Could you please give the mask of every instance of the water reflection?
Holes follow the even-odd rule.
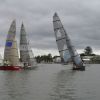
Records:
[[[61,70],[59,73],[58,72],[55,80],[54,78],[55,82],[55,86],[53,88],[53,93],[52,91],[51,96],[52,100],[75,100],[75,88],[74,79],[74,75],[76,72],[75,71],[67,70]]]
[[[82,71],[74,71],[70,70],[71,66],[65,66],[65,67],[58,64],[42,64],[37,70],[27,71],[10,72],[6,71],[0,71],[0,100],[99,100],[100,96],[100,73],[99,75],[100,69],[100,65],[93,65],[89,67],[86,67],[86,71],[80,72]]]
[[[3,100],[22,100],[20,99],[25,100],[27,100],[27,98],[25,98],[25,94],[26,96],[30,94],[30,88],[31,90],[30,86],[31,85],[27,83],[29,83],[29,78],[31,74],[31,72],[29,71],[15,71],[17,72],[13,71],[15,72],[9,71],[8,72],[6,71],[2,72],[5,74],[3,75],[5,76],[1,77],[5,79],[2,79],[3,84],[1,89],[0,92],[1,93],[3,94],[1,95],[0,96],[0,100],[2,99]]]

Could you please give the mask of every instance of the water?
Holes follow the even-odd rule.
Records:
[[[71,65],[67,65],[63,66],[58,64],[40,64],[38,68],[34,70],[20,71],[0,71],[0,100],[99,100],[100,96],[100,64],[88,65],[87,64],[86,71],[73,71],[69,69],[71,69]]]

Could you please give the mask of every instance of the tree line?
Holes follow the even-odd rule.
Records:
[[[48,63],[53,62],[53,58],[51,54],[47,54],[49,55],[40,55],[42,56],[39,55],[35,57],[35,58],[38,64],[39,63],[43,62]]]
[[[93,53],[92,47],[88,46],[84,49],[84,52],[80,54],[81,58],[83,58],[85,56],[91,56],[90,60],[92,61],[90,62],[96,63],[100,63],[100,56]],[[35,57],[35,58],[38,64],[39,63],[43,62],[46,63],[52,63],[54,58],[59,57],[60,56],[52,56],[52,54],[48,53],[50,54],[44,55],[39,56],[41,55],[39,55]]]

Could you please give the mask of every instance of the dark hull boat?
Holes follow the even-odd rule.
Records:
[[[72,70],[76,70],[83,71],[85,70],[85,66],[82,66],[82,68],[80,67],[73,67]]]
[[[33,70],[37,68],[37,66],[32,67],[30,66],[26,66],[28,67],[23,67],[24,70]]]
[[[75,70],[85,70],[85,66],[83,66],[83,64],[82,59],[81,59],[79,54],[77,52],[75,48],[72,44],[70,39],[66,31],[63,26],[59,17],[56,12],[53,17],[53,23],[55,35],[57,44],[61,59],[63,59],[65,63],[66,62],[70,62],[70,59],[72,61],[73,65],[74,65],[76,66],[71,69]]]

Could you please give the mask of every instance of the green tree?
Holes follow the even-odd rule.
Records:
[[[38,64],[39,63],[41,62],[41,57],[39,55],[36,57],[35,58]]]
[[[49,55],[43,55],[35,57],[37,62],[40,63],[43,61],[44,62],[48,63],[49,62],[53,62],[53,59],[51,54],[47,54]]]
[[[92,48],[89,46],[87,46],[84,51],[84,54],[87,55],[91,55],[92,53]]]

